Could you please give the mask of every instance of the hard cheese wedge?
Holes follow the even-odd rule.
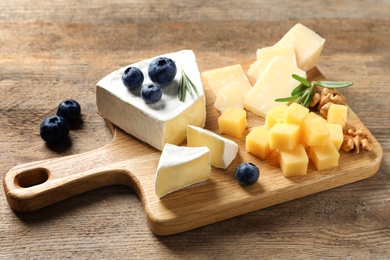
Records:
[[[151,82],[148,76],[148,67],[151,61],[156,57],[126,66],[111,73],[98,82],[96,88],[96,100],[99,113],[102,117],[107,119],[128,133],[149,144],[159,150],[163,149],[165,143],[178,144],[186,139],[187,125],[189,124],[204,127],[206,116],[205,97],[202,83],[195,56],[191,50],[185,50],[174,53],[159,55],[170,58],[176,63],[177,71],[176,77],[171,84],[163,87],[163,95],[161,99],[158,103],[151,105],[147,104],[140,96],[139,91],[129,91],[122,82],[121,77],[125,69],[130,66],[140,68],[145,78],[144,85]],[[178,83],[181,76],[182,68],[196,86],[197,92],[187,93],[184,103],[178,99]]]
[[[314,67],[321,53],[323,46],[326,40],[320,36],[316,33],[310,29],[303,25],[298,23],[287,32],[275,45],[279,45],[287,43],[293,43],[294,45],[298,67],[303,70],[307,71]]]
[[[238,150],[238,145],[233,141],[229,139],[223,137],[209,130],[194,126],[189,125],[187,135],[187,145],[190,147],[207,147],[210,149],[211,157],[211,165],[220,168],[226,169],[236,157]]]
[[[166,144],[163,149],[157,169],[155,183],[155,192],[158,197],[162,197],[170,193],[197,183],[204,181],[208,179],[211,171],[211,164],[210,150],[206,147],[182,147],[170,144]]]
[[[244,108],[265,118],[269,111],[282,104],[273,100],[283,97],[287,97],[291,95],[291,91],[300,83],[292,77],[292,74],[296,74],[302,77],[306,78],[306,73],[290,63],[279,57],[274,57],[264,72],[257,81],[253,87],[245,97],[244,102]]]

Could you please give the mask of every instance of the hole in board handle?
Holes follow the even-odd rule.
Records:
[[[20,173],[15,177],[15,180],[16,184],[23,188],[26,188],[41,184],[47,181],[49,176],[49,172],[47,169],[41,168],[37,168],[35,169],[27,170]]]

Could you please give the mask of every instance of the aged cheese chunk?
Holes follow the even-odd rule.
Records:
[[[287,32],[275,45],[278,45],[288,43],[293,43],[294,45],[297,62],[297,66],[301,69],[305,71],[309,70],[315,66],[320,55],[324,44],[326,40],[320,36],[316,33],[310,29],[303,25],[298,23]]]
[[[209,130],[194,126],[189,125],[187,135],[187,145],[190,147],[200,147],[204,146],[210,148],[211,158],[211,165],[219,168],[226,169],[236,157],[238,150],[238,145],[233,141],[229,139],[223,137]]]
[[[166,144],[162,152],[156,173],[155,182],[155,192],[158,197],[162,197],[172,192],[206,180],[208,179],[211,171],[211,161],[210,152],[207,147],[182,147],[170,144]]]
[[[257,55],[257,60],[251,65],[248,71],[248,75],[250,75],[253,79],[257,80],[264,71],[272,59],[273,57],[277,56],[285,60],[295,66],[297,65],[294,46],[293,43],[287,43],[283,44],[277,45],[262,48],[257,50],[256,57]]]
[[[328,127],[329,135],[329,141],[334,145],[337,150],[339,150],[343,142],[343,137],[344,139],[343,132],[343,127],[339,124],[326,124],[327,129]]]
[[[300,140],[300,127],[299,125],[283,123],[276,123],[269,131],[269,144],[271,149],[291,150],[295,148],[298,144]]]
[[[284,113],[288,107],[286,104],[282,104],[278,106],[277,106],[267,113],[265,120],[265,124],[267,129],[269,130],[270,129],[277,123],[282,123],[284,119]]]
[[[214,105],[220,112],[224,112],[226,109],[231,108],[236,108],[243,109],[244,103],[244,96],[241,89],[241,84],[238,82],[232,82],[230,83],[229,83],[220,90],[218,94],[214,103]]]
[[[251,85],[247,77],[242,68],[240,64],[229,66],[212,70],[206,71],[202,73],[202,77],[207,84],[213,92],[215,96],[218,96],[219,91],[225,86],[230,83],[235,82],[239,83],[241,87],[242,92],[244,96],[248,93],[252,86]]]
[[[347,119],[348,106],[336,104],[331,104],[328,111],[327,118],[327,122],[331,124],[339,124],[343,127],[347,126],[346,125]]]
[[[309,109],[295,102],[294,102],[289,105],[284,114],[284,121],[282,122],[292,124],[302,125],[309,113]]]
[[[316,113],[311,111],[312,112],[308,112],[310,113],[308,114],[306,119],[313,119],[315,118],[320,119],[325,123],[327,123],[327,120],[323,117],[321,115],[317,114]]]
[[[335,167],[339,165],[339,159],[340,155],[338,151],[335,147],[331,142],[329,142],[325,145],[321,146],[314,146],[310,147],[309,156],[309,157],[318,170],[322,170],[331,168]]]
[[[154,58],[135,63],[117,70],[111,73],[98,82],[96,88],[96,100],[99,113],[102,117],[107,119],[128,133],[149,144],[159,150],[163,149],[165,143],[178,144],[186,139],[187,125],[189,124],[203,127],[206,119],[205,97],[202,83],[195,56],[193,52],[189,50],[184,50],[175,53],[165,54],[160,56],[168,57],[174,60],[178,69],[175,80],[168,86],[164,86],[163,91],[163,95],[160,101],[154,105],[150,105],[144,102],[137,91],[131,92],[126,88],[122,82],[121,77],[124,71],[127,67],[132,66],[140,68],[145,77],[144,84],[152,82],[148,76],[148,65]],[[178,83],[180,79],[182,68],[194,83],[197,89],[197,93],[187,94],[184,103],[178,99]]]
[[[317,118],[314,118],[310,119],[306,119],[303,124],[301,130],[302,128],[301,134],[303,138],[303,139],[308,146],[319,146],[327,144],[329,140],[329,131],[325,123],[322,119]]]
[[[242,109],[233,108],[229,108],[222,113],[218,119],[218,123],[221,134],[226,134],[232,136],[232,137],[241,138],[244,134],[247,126],[246,111]]]
[[[303,145],[302,144],[298,144],[293,150],[280,150],[278,156],[279,164],[285,177],[286,176],[287,177],[299,175],[306,175],[309,161],[307,154]]]
[[[273,101],[276,99],[290,96],[292,90],[300,83],[292,77],[292,74],[296,74],[302,77],[306,78],[306,73],[283,59],[279,57],[274,57],[253,87],[245,97],[244,102],[244,108],[252,112],[265,118],[267,113],[282,103]]]
[[[261,125],[252,130],[246,137],[245,147],[247,152],[255,156],[264,160],[268,155],[271,151],[269,144],[269,139],[268,135],[269,135],[268,131],[265,125]]]

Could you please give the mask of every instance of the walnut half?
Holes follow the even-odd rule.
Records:
[[[351,126],[344,131],[344,138],[342,146],[342,149],[347,152],[351,151],[351,150],[355,149],[356,153],[360,153],[360,146],[362,146],[363,150],[368,151],[372,150],[373,148],[372,144],[371,144],[367,133],[363,128],[357,129],[353,126]]]
[[[311,101],[309,105],[310,107],[314,107],[317,105],[321,115],[326,119],[330,105],[333,104],[347,105],[346,98],[336,89],[324,88],[320,91],[316,91],[313,95]]]

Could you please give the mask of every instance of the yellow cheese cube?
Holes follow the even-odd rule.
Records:
[[[297,62],[298,67],[303,70],[306,71],[314,67],[321,53],[323,46],[326,40],[320,36],[316,33],[303,25],[298,23],[288,31],[276,45],[288,43],[293,43],[294,45]]]
[[[331,142],[329,142],[325,145],[321,146],[316,146],[310,147],[309,156],[309,157],[318,170],[322,170],[331,168],[335,167],[339,165],[339,159],[340,155],[336,148],[335,147]]]
[[[299,142],[300,140],[300,125],[281,123],[276,123],[269,131],[269,138],[270,148],[272,149],[291,150],[295,148]]]
[[[347,118],[348,106],[336,104],[331,104],[328,111],[327,118],[327,122],[331,124],[339,124],[343,127],[345,127],[347,120]]]
[[[297,103],[294,102],[289,105],[284,114],[284,119],[283,121],[284,123],[295,124],[301,125],[304,121],[309,113],[309,109]]]
[[[241,89],[244,96],[247,94],[252,87],[245,73],[240,64],[229,66],[212,70],[206,71],[202,73],[202,77],[207,84],[211,89],[216,96],[217,96],[220,90],[229,83],[233,82],[237,82],[241,85]]]
[[[229,135],[233,137],[240,138],[244,135],[247,126],[246,111],[242,109],[234,108],[228,108],[222,113],[218,119],[218,123],[221,134],[225,134]]]
[[[298,144],[293,150],[280,150],[279,153],[278,159],[280,167],[281,167],[282,171],[286,177],[300,175],[306,175],[309,161],[306,151],[302,144]]]
[[[268,155],[271,151],[269,144],[268,131],[265,125],[262,125],[257,127],[249,133],[246,137],[245,147],[247,152],[255,156],[264,160]]]
[[[343,129],[341,125],[337,124],[326,124],[327,127],[329,132],[329,141],[334,145],[337,150],[339,150],[343,142],[344,137],[343,134]]]
[[[323,121],[325,122],[323,123],[327,123],[327,120],[320,115],[314,112],[309,112],[309,113],[306,118],[307,119],[311,119],[315,118],[320,119]]]
[[[283,122],[284,114],[285,110],[289,107],[285,104],[283,104],[276,107],[266,114],[265,123],[266,127],[268,130],[272,128],[276,123],[281,123]]]
[[[322,119],[316,118],[312,119],[306,119],[303,124],[302,127],[302,136],[305,143],[309,146],[319,146],[327,144],[329,140],[329,131],[325,123]]]
[[[238,108],[243,109],[244,100],[244,96],[242,93],[241,86],[239,82],[233,82],[229,83],[220,90],[218,94],[214,103],[214,105],[220,112],[224,112],[227,108]]]

